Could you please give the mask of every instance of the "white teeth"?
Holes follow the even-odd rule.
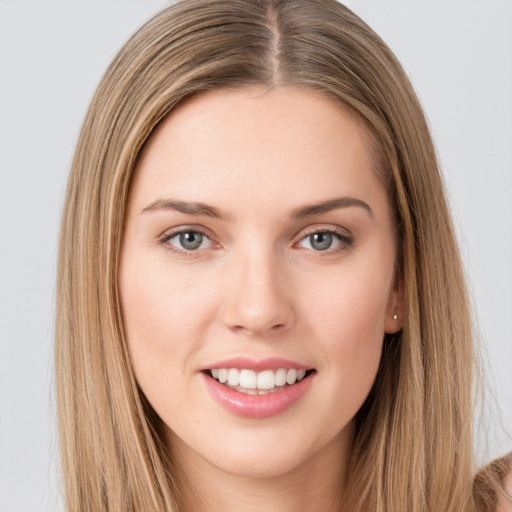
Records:
[[[256,372],[249,369],[225,368],[217,368],[210,370],[212,378],[241,392],[249,394],[266,394],[270,392],[276,391],[286,385],[292,385],[305,378],[306,373],[306,369],[290,369],[280,368],[276,370],[265,370],[261,372]]]
[[[219,369],[218,372],[219,370],[218,378],[219,382],[223,384],[227,382],[228,378],[228,370],[226,369]]]
[[[283,368],[281,368],[277,370],[275,377],[275,385],[278,386],[284,386],[286,383],[287,370]]]
[[[271,389],[275,387],[275,380],[274,373],[272,370],[269,370],[258,373],[257,378],[257,388],[260,390],[266,390]]]
[[[289,369],[287,373],[287,377],[286,380],[289,385],[291,385],[295,383],[297,379],[297,370],[293,369]]]
[[[227,381],[229,385],[234,386],[238,386],[240,383],[240,370],[239,370],[235,368],[230,368],[228,371],[228,379]]]
[[[257,386],[257,378],[256,374],[253,370],[243,369],[240,373],[240,387],[247,389],[255,389],[260,386]]]

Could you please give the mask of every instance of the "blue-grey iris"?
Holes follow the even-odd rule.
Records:
[[[203,236],[200,232],[190,231],[188,232],[184,232],[180,234],[179,239],[181,245],[184,249],[189,250],[194,250],[200,247],[203,240]]]
[[[331,247],[333,239],[333,235],[327,232],[322,232],[318,233],[315,233],[309,236],[311,247],[317,250],[322,251],[329,249]]]

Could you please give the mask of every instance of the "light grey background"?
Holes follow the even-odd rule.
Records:
[[[62,511],[57,481],[56,442],[52,382],[52,340],[55,262],[59,216],[66,179],[81,122],[94,89],[109,61],[128,37],[142,22],[168,3],[162,0],[0,0],[0,512]],[[492,374],[491,384],[503,414],[503,423],[512,430],[512,2],[507,0],[353,0],[347,3],[379,32],[403,62],[414,83],[428,115],[444,169],[482,333]],[[494,428],[484,460],[512,449],[512,442]],[[499,425],[494,417],[490,426]]]

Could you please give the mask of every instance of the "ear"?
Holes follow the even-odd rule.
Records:
[[[400,272],[395,272],[394,281],[389,297],[386,312],[384,329],[386,334],[393,334],[401,330],[403,326],[405,312],[404,309],[404,287],[403,278]]]

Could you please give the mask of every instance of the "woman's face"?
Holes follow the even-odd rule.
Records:
[[[394,277],[395,235],[392,213],[385,188],[377,176],[370,152],[368,135],[361,123],[327,100],[295,88],[277,87],[269,92],[256,88],[206,93],[193,98],[172,112],[149,139],[139,162],[130,195],[120,271],[120,289],[128,343],[138,384],[164,424],[166,442],[183,466],[196,464],[237,474],[261,476],[284,474],[320,460],[340,461],[349,451],[353,434],[353,418],[367,396],[377,372],[385,332],[395,332],[400,327],[394,317],[400,307],[400,292]]]

